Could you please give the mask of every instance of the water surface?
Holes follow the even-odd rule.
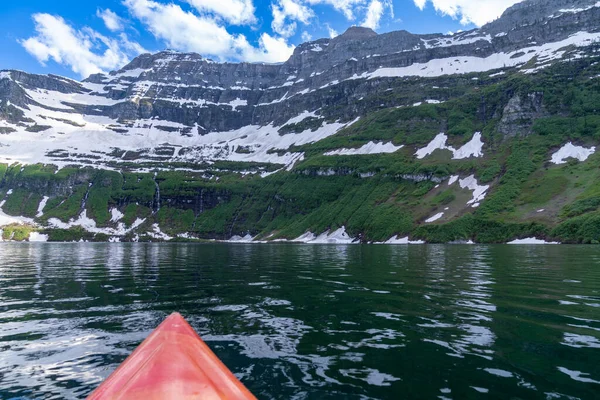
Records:
[[[0,399],[84,399],[172,310],[181,312],[215,352],[259,399],[436,399],[492,398],[589,399],[600,398],[600,246],[383,246],[196,244],[32,244],[4,243],[0,245]]]

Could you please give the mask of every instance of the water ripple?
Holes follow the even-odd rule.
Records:
[[[171,311],[181,311],[214,351],[260,399],[379,399],[411,397],[426,398],[467,398],[485,394],[498,398],[580,398],[597,398],[600,381],[600,291],[600,256],[594,246],[348,246],[137,244],[2,244],[0,253],[0,398],[84,399]]]

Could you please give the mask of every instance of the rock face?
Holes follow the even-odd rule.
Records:
[[[508,137],[521,136],[525,136],[531,133],[531,129],[535,120],[547,114],[543,107],[543,93],[539,92],[534,92],[522,97],[518,94],[511,98],[503,111],[502,118],[497,128],[499,132]]]
[[[600,8],[596,0],[528,0],[511,7],[497,20],[478,29],[453,35],[416,35],[402,30],[379,35],[370,29],[354,27],[334,39],[321,39],[298,46],[289,60],[282,64],[218,63],[195,54],[170,51],[141,55],[117,72],[93,75],[81,82],[52,75],[42,76],[16,71],[0,71],[0,155],[0,161],[39,162],[65,164],[116,166],[124,160],[149,163],[166,161],[202,163],[220,160],[275,163],[290,166],[303,155],[289,151],[291,146],[314,142],[334,134],[357,118],[376,109],[411,105],[396,97],[381,96],[389,90],[401,91],[407,79],[424,78],[446,80],[452,76],[517,68],[530,72],[568,56],[575,56],[600,39]],[[539,114],[534,105],[523,105],[524,99],[513,99],[505,112],[503,129],[510,135],[518,133],[508,126],[521,112]],[[39,140],[27,152],[22,152],[23,140],[31,141],[32,136]],[[295,133],[282,135],[292,125]],[[309,129],[299,129],[309,123]]]

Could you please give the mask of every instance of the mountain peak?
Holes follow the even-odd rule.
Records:
[[[338,37],[339,39],[354,40],[361,40],[366,39],[377,36],[376,32],[369,28],[356,26],[352,26],[346,30],[343,34]]]
[[[485,30],[499,26],[503,29],[511,28],[517,26],[528,25],[536,21],[554,17],[563,14],[575,14],[589,10],[600,6],[599,0],[524,0],[513,5],[505,10],[501,17],[487,24],[482,28]]]

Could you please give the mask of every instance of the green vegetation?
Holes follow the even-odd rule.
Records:
[[[4,240],[23,241],[28,240],[30,233],[38,230],[34,227],[26,224],[12,224],[7,226],[2,227],[2,239]]]
[[[2,209],[9,215],[19,215],[29,217],[33,217],[36,215],[38,206],[42,198],[41,194],[29,192],[28,190],[20,188],[15,188],[11,194],[6,197],[6,201]]]

